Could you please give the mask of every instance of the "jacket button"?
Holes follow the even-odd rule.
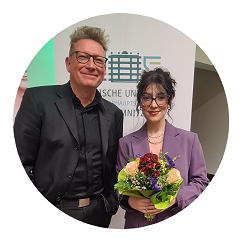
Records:
[[[79,150],[80,147],[78,146],[77,145],[75,149],[78,150]]]
[[[61,197],[57,197],[56,201],[57,199],[58,203],[61,199]]]
[[[66,175],[68,176],[66,177],[71,178],[72,177],[72,173],[70,173]]]

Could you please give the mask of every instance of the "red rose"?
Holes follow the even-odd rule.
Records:
[[[152,177],[155,178],[159,177],[160,173],[161,172],[157,170],[152,173]]]
[[[158,162],[155,162],[155,168],[159,169],[161,166],[160,162],[156,161]]]
[[[147,153],[144,155],[144,159],[145,158],[147,162],[151,160],[152,154],[153,153]]]
[[[143,172],[145,176],[146,174],[147,176],[147,170],[144,166],[143,168],[141,168],[140,172]]]
[[[147,156],[144,155],[144,156],[140,158],[140,163],[138,164],[142,165],[146,164],[148,161]]]
[[[140,162],[139,163],[141,167],[142,167],[148,164],[149,163],[157,163],[158,161],[158,156],[155,154],[150,153],[146,153],[145,155],[140,158]],[[152,169],[154,167],[153,165]]]
[[[147,163],[145,167],[148,169],[150,169],[154,168],[154,164],[150,162],[148,163]]]
[[[156,154],[148,153],[146,155],[145,153],[145,158],[146,156],[148,160],[153,162],[158,161],[158,156]]]
[[[151,160],[154,164],[155,163],[158,161],[158,156],[155,154],[151,154]]]

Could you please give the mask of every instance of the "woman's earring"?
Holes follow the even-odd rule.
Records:
[[[175,105],[174,101],[172,101],[170,106],[169,104],[167,110],[168,112],[169,110],[170,112],[171,108],[172,110]]]
[[[174,99],[171,103],[171,107],[170,107],[172,110],[175,105]]]

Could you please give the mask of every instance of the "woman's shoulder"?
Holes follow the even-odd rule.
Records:
[[[123,142],[128,141],[134,138],[136,133],[139,131],[135,131],[126,135],[121,138],[120,137],[120,142]]]
[[[175,136],[180,136],[178,137],[190,140],[194,140],[195,137],[197,137],[197,134],[191,131],[186,130],[181,128],[176,127],[167,122],[166,126],[167,124],[168,133]]]
[[[141,128],[136,131],[130,133],[126,135],[120,139],[120,142],[129,142],[133,140],[136,140],[142,137],[147,135],[147,132],[146,125],[143,125]]]
[[[177,129],[181,135],[184,135],[190,137],[195,137],[193,136],[197,134],[191,131],[186,130],[181,128],[177,128]]]

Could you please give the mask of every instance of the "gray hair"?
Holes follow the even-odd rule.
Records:
[[[107,35],[105,35],[105,30],[100,28],[87,26],[77,27],[76,29],[70,36],[70,50],[69,54],[73,51],[73,47],[76,42],[82,39],[90,39],[95,41],[99,43],[103,48],[105,52],[108,50],[107,45],[109,41],[109,36]]]

